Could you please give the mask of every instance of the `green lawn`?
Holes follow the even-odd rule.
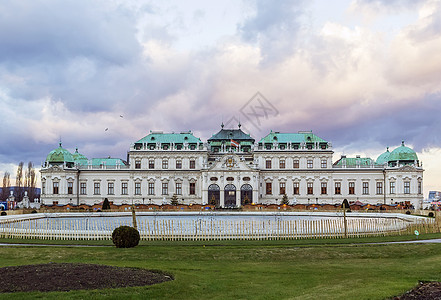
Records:
[[[400,294],[410,289],[421,280],[441,280],[441,244],[391,244],[385,245],[353,244],[354,240],[304,240],[300,241],[266,241],[168,242],[143,243],[138,247],[131,249],[118,249],[111,247],[69,247],[65,246],[51,247],[0,247],[0,266],[5,266],[54,262],[74,262],[91,263],[159,269],[174,274],[176,280],[149,287],[46,293],[26,293],[0,294],[0,298],[11,299],[36,298],[62,298],[83,299],[96,298],[119,299],[123,298],[156,299],[335,299],[382,299]],[[382,241],[381,237],[370,241]]]

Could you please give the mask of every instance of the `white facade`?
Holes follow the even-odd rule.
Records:
[[[326,147],[316,145],[309,148],[304,143],[297,147],[279,147],[278,145],[262,147],[263,143],[254,143],[247,153],[231,147],[221,147],[215,151],[212,145],[199,143],[195,147],[185,144],[180,147],[177,142],[159,143],[153,144],[143,143],[132,146],[128,154],[128,162],[120,164],[74,164],[46,162],[41,171],[42,190],[41,199],[44,204],[93,204],[102,202],[106,198],[116,204],[161,204],[170,203],[171,197],[175,194],[181,204],[215,204],[221,207],[238,207],[246,203],[280,204],[284,193],[288,196],[290,204],[303,203],[307,204],[340,203],[344,200],[375,204],[394,204],[408,201],[416,208],[421,206],[423,199],[422,188],[423,170],[419,162],[402,164],[396,163],[393,167],[388,164],[356,164],[333,163],[333,152],[328,142]],[[160,135],[156,133],[156,137],[165,138],[167,134]]]

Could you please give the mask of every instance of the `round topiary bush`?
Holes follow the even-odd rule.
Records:
[[[434,217],[434,213],[433,212],[429,212],[428,217],[434,218],[432,217]]]
[[[128,226],[122,226],[115,228],[112,234],[112,240],[116,247],[119,248],[129,248],[137,246],[139,242],[140,238],[140,236],[138,230],[132,227]]]
[[[406,211],[406,214],[409,215],[412,213],[410,211]]]
[[[1,216],[4,216],[8,214],[4,211],[2,211],[1,214]]]

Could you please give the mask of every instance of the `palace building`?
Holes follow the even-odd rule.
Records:
[[[44,204],[75,205],[100,203],[106,198],[116,204],[168,204],[174,196],[181,204],[213,204],[219,207],[239,207],[245,204],[279,204],[286,193],[290,204],[304,203],[308,204],[341,203],[344,199],[371,204],[384,204],[407,203],[419,209],[423,200],[422,184],[424,171],[416,153],[403,143],[392,151],[387,150],[376,159],[361,157],[349,157],[343,156],[334,162],[331,143],[319,137],[310,131],[300,131],[296,133],[271,132],[257,142],[254,138],[242,131],[239,126],[236,130],[223,128],[204,143],[191,132],[171,133],[153,132],[132,144],[127,156],[127,161],[119,158],[88,158],[76,150],[73,154],[60,145],[48,154],[40,172],[42,185],[41,198]]]

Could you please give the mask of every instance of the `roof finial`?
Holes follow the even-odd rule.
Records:
[[[223,122],[222,121],[221,127],[223,130],[224,126]]]
[[[61,137],[60,135],[59,145],[60,149],[62,146],[62,142]]]
[[[238,126],[239,130],[241,128],[241,124],[239,120]]]
[[[387,147],[387,152],[389,152],[389,147]]]
[[[75,153],[78,153],[78,147],[76,147],[76,149]]]
[[[402,140],[402,146],[404,146],[404,140]]]

